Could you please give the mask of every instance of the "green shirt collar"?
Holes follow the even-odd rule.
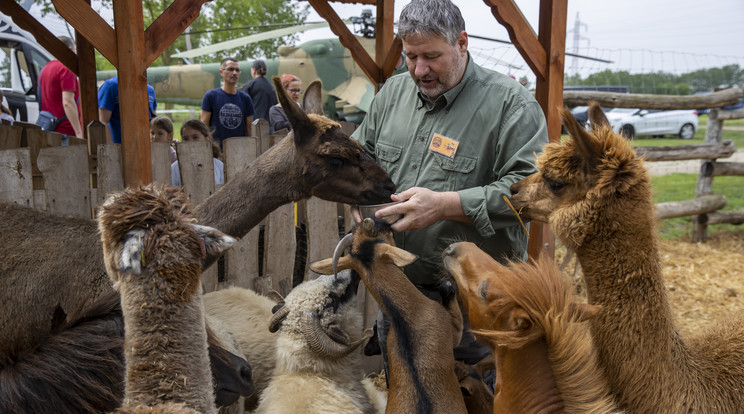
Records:
[[[434,103],[431,103],[423,93],[419,90],[417,93],[419,100],[418,110],[424,107],[428,110],[444,105],[446,110],[449,111],[455,100],[470,78],[473,77],[474,65],[469,65],[472,60],[469,50],[467,53],[467,59],[466,68],[462,78],[459,83],[436,99]]]

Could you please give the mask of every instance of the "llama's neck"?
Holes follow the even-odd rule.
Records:
[[[517,349],[508,349],[496,343],[492,343],[496,364],[496,372],[498,373],[501,387],[494,398],[494,413],[508,413],[535,414],[560,413],[564,412],[564,402],[556,385],[549,360],[547,346],[543,338]]]
[[[183,403],[201,413],[215,413],[212,379],[201,296],[198,291],[185,301],[176,290],[184,288],[162,283],[165,275],[143,275],[148,281],[143,283],[123,280],[119,287],[125,326],[126,387],[124,405],[132,407],[139,405],[152,406],[168,402]]]
[[[292,137],[288,136],[256,159],[242,171],[224,185],[221,189],[197,206],[196,215],[201,224],[216,228],[232,237],[243,237],[271,212],[282,205],[309,197],[306,185],[302,182],[301,159],[296,154],[296,149],[292,141]]]

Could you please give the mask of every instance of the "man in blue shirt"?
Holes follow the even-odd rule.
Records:
[[[107,126],[107,143],[121,143],[121,123],[119,103],[118,75],[105,81],[101,86],[98,92],[98,105],[99,121]],[[157,105],[154,88],[149,84],[147,85],[149,114],[149,120],[155,116]]]
[[[240,75],[240,70],[238,62],[235,58],[229,57],[222,60],[219,72],[223,79],[223,86],[207,91],[202,100],[200,118],[202,122],[211,127],[214,139],[222,148],[222,140],[233,137],[250,136],[252,132],[252,119],[255,112],[251,97],[246,93],[237,89],[237,85]]]

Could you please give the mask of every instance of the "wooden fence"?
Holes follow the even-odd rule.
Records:
[[[11,202],[61,215],[94,218],[96,210],[110,193],[123,189],[121,150],[120,144],[105,144],[105,130],[103,124],[95,120],[88,127],[89,141],[73,138],[66,140],[60,134],[44,131],[35,125],[20,123],[0,125],[0,202]],[[248,288],[263,294],[275,289],[285,296],[298,282],[316,277],[307,267],[311,261],[331,257],[341,233],[347,232],[351,222],[348,206],[312,198],[303,202],[283,206],[275,210],[258,226],[245,235],[224,257],[203,272],[203,284],[205,292],[232,286]],[[189,142],[176,144],[183,187],[192,203],[199,203],[215,192],[211,146],[204,142]],[[229,181],[259,155],[286,136],[286,130],[271,134],[265,120],[257,120],[252,127],[257,136],[233,138],[224,141],[225,180]],[[170,185],[171,177],[168,143],[151,143],[153,181]],[[374,324],[378,304],[360,283],[359,308],[363,312],[365,326],[370,327]],[[379,359],[366,358],[364,363],[369,372],[380,370]],[[348,134],[353,131],[354,124],[345,123],[341,125]]]

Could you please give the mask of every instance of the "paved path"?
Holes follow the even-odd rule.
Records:
[[[657,176],[675,173],[687,173],[698,174],[700,170],[701,160],[685,160],[683,161],[664,161],[646,162],[645,164],[651,176]],[[744,150],[739,150],[730,157],[717,159],[720,161],[725,162],[744,162]]]

